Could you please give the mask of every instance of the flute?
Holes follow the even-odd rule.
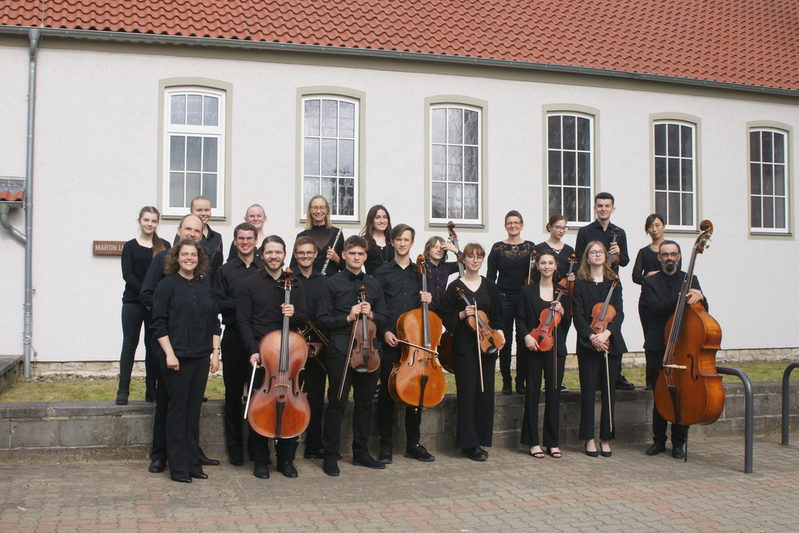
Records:
[[[330,260],[329,256],[325,261],[322,267],[321,272],[322,275],[326,275],[326,273]],[[331,248],[333,248],[334,249],[341,235],[341,231],[339,228],[335,239],[334,240]]]

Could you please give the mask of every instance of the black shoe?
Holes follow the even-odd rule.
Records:
[[[393,464],[393,451],[391,445],[382,445],[377,460],[384,464]]]
[[[462,453],[468,458],[475,461],[486,461],[488,456],[487,452],[477,445],[476,447],[470,448],[466,448],[462,449]]]
[[[197,471],[199,472],[190,472],[190,477],[194,479],[208,479],[208,475],[201,471]]]
[[[587,449],[587,441],[584,445],[584,450],[586,455],[590,457],[598,457],[600,451],[596,450],[590,451]]]
[[[310,449],[306,448],[304,452],[304,458],[309,459],[324,459],[324,454],[323,450],[315,449]]]
[[[115,401],[116,405],[127,405],[128,403],[129,392],[130,384],[130,380],[120,380],[119,383],[116,399]]]
[[[210,458],[206,456],[201,449],[198,456],[199,464],[203,466],[217,466],[220,464],[219,460]]]
[[[526,388],[524,384],[517,383],[516,386],[516,390],[517,394],[524,395],[526,392]]]
[[[407,448],[404,457],[415,459],[422,462],[433,462],[435,459],[435,457],[427,451],[425,447],[418,443],[414,445]]]
[[[653,389],[654,388],[650,385],[646,385],[645,389],[643,390],[648,391],[652,391]]]
[[[665,443],[654,442],[646,451],[646,455],[650,456],[654,456],[666,451]]]
[[[325,456],[323,464],[323,469],[324,473],[330,476],[340,476],[340,470],[338,466],[336,456]]]
[[[376,469],[385,469],[385,464],[377,460],[372,457],[368,453],[364,453],[353,457],[353,465],[362,466],[369,468]]]
[[[267,464],[265,461],[255,461],[253,473],[254,476],[260,479],[269,479],[270,476]]]
[[[681,447],[673,447],[672,450],[672,457],[676,459],[684,459],[685,457],[685,453],[683,448]]]
[[[148,472],[153,473],[160,473],[164,471],[166,463],[165,459],[158,458],[154,458],[151,462],[148,468]]]
[[[622,375],[620,375],[616,383],[615,388],[618,390],[624,390],[631,391],[635,390],[635,385],[631,383]]]
[[[171,474],[171,479],[176,482],[185,483],[192,483],[192,481],[191,477],[180,477],[172,475]]]
[[[242,466],[244,465],[244,461],[243,456],[240,452],[236,453],[237,452],[232,452],[230,453],[229,454],[229,463],[234,466]]]
[[[202,397],[202,402],[204,403],[208,401],[208,398],[205,396]]]
[[[281,460],[277,460],[276,470],[281,473],[286,477],[291,478],[298,478],[298,472],[295,466],[292,461],[288,460],[285,461]]]
[[[145,402],[154,402],[155,400],[155,392],[151,390],[147,390],[145,393],[145,397],[144,398]]]
[[[612,455],[612,450],[608,450],[606,451],[601,449],[601,445],[600,444],[599,454],[603,457],[611,457]]]
[[[564,384],[560,384],[559,389],[557,389],[561,392],[565,392],[569,390],[568,389]]]
[[[503,383],[501,391],[503,395],[511,395],[512,393],[512,389],[511,382],[510,378],[504,378],[503,376]]]

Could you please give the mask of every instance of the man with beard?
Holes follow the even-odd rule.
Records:
[[[641,307],[647,318],[644,347],[647,361],[647,382],[655,383],[662,365],[666,347],[664,329],[669,318],[674,312],[686,273],[678,269],[681,257],[680,247],[675,241],[665,240],[660,244],[658,256],[661,263],[661,271],[644,279],[642,285]],[[665,451],[667,422],[660,414],[655,406],[653,410],[653,443],[646,451],[646,455],[656,455]],[[687,439],[688,425],[671,424],[672,457],[679,459],[685,458],[684,445]],[[689,305],[700,301],[707,309],[707,302],[700,288],[697,278],[693,276],[686,300]]]

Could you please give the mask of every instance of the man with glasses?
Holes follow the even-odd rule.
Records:
[[[675,241],[665,240],[660,244],[658,256],[661,263],[661,270],[643,280],[642,287],[641,306],[642,312],[646,313],[647,321],[644,346],[646,355],[647,382],[655,383],[662,365],[666,347],[664,330],[668,320],[675,310],[679,294],[686,274],[678,268],[681,257],[680,247]],[[653,410],[653,443],[646,451],[646,455],[656,455],[665,451],[667,422],[654,407]],[[672,457],[679,459],[685,458],[684,445],[687,439],[688,425],[671,424]],[[701,290],[697,279],[694,275],[687,296],[688,305],[701,301],[707,310],[707,302]]]
[[[220,267],[214,279],[214,290],[222,316],[224,331],[221,343],[223,363],[223,380],[225,385],[224,430],[230,465],[239,466],[244,465],[242,425],[242,393],[251,373],[249,362],[250,353],[243,341],[237,324],[236,307],[236,298],[243,281],[253,274],[261,270],[263,265],[255,252],[257,229],[247,222],[237,225],[234,231],[234,244],[238,254]]]

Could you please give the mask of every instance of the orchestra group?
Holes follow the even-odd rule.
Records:
[[[630,262],[625,231],[610,221],[615,208],[613,195],[602,191],[594,199],[595,220],[579,229],[574,248],[562,241],[569,220],[553,214],[545,227],[550,236],[538,245],[521,237],[525,222],[519,211],[508,211],[503,222],[508,237],[487,249],[474,241],[460,248],[451,223],[448,238],[433,236],[414,254],[416,232],[409,224],[392,224],[388,209],[380,204],[370,208],[361,234],[348,236],[332,224],[329,201],[317,194],[308,202],[306,227],[288,248],[285,240],[264,230],[268,218],[261,205],[252,205],[236,228],[225,260],[221,234],[210,228],[211,202],[203,196],[194,198],[172,244],[157,235],[160,212],[150,205],[140,209],[139,234],[124,245],[121,262],[125,286],[122,311],[123,339],[116,404],[128,404],[131,372],[142,324],[145,328],[146,400],[155,402],[150,472],[168,471],[174,482],[208,478],[202,467],[220,463],[204,454],[199,444],[200,413],[208,377],[224,363],[224,433],[230,464],[245,465],[245,442],[255,477],[268,479],[271,465],[269,439],[274,438],[275,470],[290,478],[299,476],[294,460],[300,433],[304,434],[304,457],[321,460],[323,471],[332,477],[340,474],[342,420],[352,388],[352,464],[380,470],[393,462],[396,403],[404,405],[405,457],[428,463],[435,458],[419,440],[423,408],[440,401],[444,389],[434,374],[443,366],[455,374],[457,416],[454,443],[469,460],[486,461],[492,441],[496,366],[498,358],[503,394],[524,394],[521,442],[533,458],[561,458],[559,408],[570,327],[576,329],[581,401],[579,431],[587,456],[612,456],[615,390],[635,388],[621,376],[621,359],[627,349],[621,328],[625,316],[618,272]],[[654,213],[645,220],[645,230],[652,241],[638,251],[631,279],[642,287],[638,309],[645,340],[647,390],[653,389],[664,358],[664,327],[676,305],[683,278],[680,246],[664,237],[664,218]],[[645,452],[651,456],[666,450],[667,421],[654,410],[652,444]],[[672,456],[683,458],[688,426],[671,424]],[[379,452],[375,458],[368,449],[373,407],[376,403]],[[423,377],[406,386],[399,370],[414,363],[422,366]],[[602,393],[598,440],[595,433],[595,390]],[[687,303],[706,302],[695,279]],[[511,380],[511,341],[515,327],[516,378]],[[411,386],[411,399],[400,399],[400,388]],[[537,408],[543,390],[544,417],[540,423]],[[242,433],[246,413],[248,436]],[[479,274],[485,260],[487,276]]]

